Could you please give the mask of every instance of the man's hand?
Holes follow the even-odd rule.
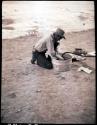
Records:
[[[52,59],[59,60],[56,56],[52,56]]]
[[[61,55],[57,54],[56,56],[57,60],[64,60],[64,59]]]
[[[60,60],[64,60],[63,56],[62,58],[61,55],[56,54],[58,55],[52,57],[53,59]]]

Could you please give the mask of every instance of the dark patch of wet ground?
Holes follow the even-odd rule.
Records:
[[[80,72],[77,71],[78,68],[83,65],[83,63],[75,62],[73,63],[70,71],[64,72],[57,72],[53,70],[48,70],[40,67],[36,65],[32,65],[30,62],[33,44],[40,38],[36,38],[31,36],[27,37],[22,37],[10,40],[3,40],[2,51],[3,51],[2,60],[2,81],[1,110],[1,122],[4,123],[83,123],[83,124],[87,123],[92,124],[90,123],[95,123],[95,57],[89,58],[82,62],[85,62],[90,66],[93,68],[93,72],[90,74],[88,74],[82,71]],[[72,34],[68,35],[68,41],[66,41],[64,46],[68,48],[66,49],[74,48],[74,44],[76,47],[76,43],[73,40],[82,36],[84,36],[80,38],[87,42],[85,43],[80,43],[85,47],[90,49],[88,50],[92,50],[93,46],[93,31],[89,31],[85,32],[79,33],[74,33],[74,38]],[[89,34],[90,34],[92,38],[87,40]],[[71,46],[67,46],[69,41],[70,45]],[[91,43],[92,46],[90,46]],[[71,39],[72,36],[72,40]]]
[[[2,24],[5,25],[13,24],[14,22],[14,20],[12,19],[2,19]]]

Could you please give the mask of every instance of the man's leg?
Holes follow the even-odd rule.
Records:
[[[50,55],[47,59],[45,55],[46,54],[40,54],[37,59],[37,64],[41,67],[48,69],[52,69],[53,67]]]
[[[36,51],[32,51],[32,56],[31,63],[34,64],[35,64],[36,59],[37,60],[39,53]]]

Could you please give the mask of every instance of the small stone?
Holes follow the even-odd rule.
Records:
[[[63,76],[61,76],[61,79],[65,79],[65,77]]]
[[[16,94],[14,93],[9,94],[11,95],[7,95],[10,96],[11,98],[15,98],[16,96]]]
[[[36,90],[36,92],[41,92],[41,90]]]
[[[15,112],[19,112],[23,110],[19,109]]]

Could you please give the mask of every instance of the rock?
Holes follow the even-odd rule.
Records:
[[[23,110],[21,109],[19,109],[15,112],[17,113]]]
[[[14,93],[12,93],[8,95],[9,97],[14,98],[16,97],[16,94]]]
[[[36,90],[36,92],[41,92],[41,90]]]

